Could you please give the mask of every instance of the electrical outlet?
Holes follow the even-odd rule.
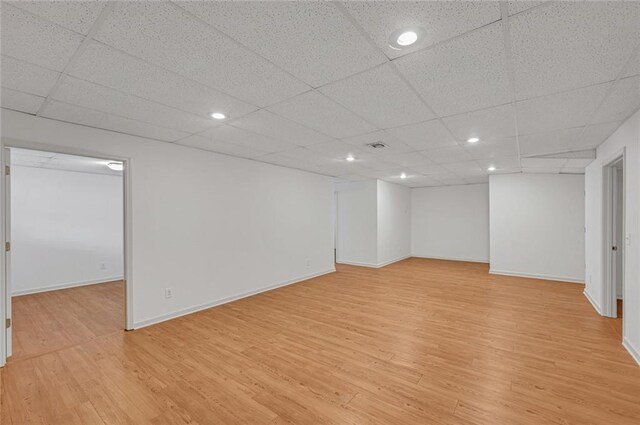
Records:
[[[165,288],[165,298],[170,299],[168,298],[172,298],[173,295],[172,288]]]

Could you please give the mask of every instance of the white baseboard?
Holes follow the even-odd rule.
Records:
[[[623,339],[623,344],[624,348],[628,351],[633,358],[638,364],[640,367],[640,350],[633,346],[633,344],[626,338]]]
[[[121,280],[125,278],[122,276],[118,276],[116,277],[111,277],[103,278],[98,280],[94,280],[75,282],[48,286],[44,286],[22,290],[12,291],[12,296],[17,296],[26,295],[45,292],[64,289],[98,284]]]
[[[601,309],[597,304],[595,301],[587,291],[586,288],[583,292],[584,295],[594,308],[599,315],[604,316]]]
[[[487,264],[490,262],[487,260],[473,259],[469,258],[455,257],[442,257],[438,256],[424,255],[412,254],[412,257],[418,258],[429,259],[440,260],[455,261],[468,262],[483,263]]]
[[[491,274],[511,276],[538,279],[545,280],[549,280],[574,283],[584,284],[584,280],[563,276],[545,275],[520,272],[515,272],[500,270],[490,269],[489,272]]]
[[[321,272],[312,274],[266,287],[209,302],[169,313],[144,320],[138,322],[134,322],[133,327],[134,329],[138,329],[176,318],[207,309],[231,302],[244,298],[300,282],[327,274],[335,272],[335,268],[334,268]]]
[[[412,256],[405,256],[399,257],[383,263],[371,263],[359,262],[347,261],[337,260],[336,263],[363,267],[376,268],[381,268],[396,262],[404,260],[411,257]]]

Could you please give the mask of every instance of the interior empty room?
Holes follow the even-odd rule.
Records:
[[[0,234],[5,250],[0,263],[0,424],[239,424],[638,425],[640,415],[640,1],[0,1],[0,160]]]

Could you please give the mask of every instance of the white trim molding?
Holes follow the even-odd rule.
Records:
[[[42,286],[34,288],[22,290],[14,291],[12,292],[12,296],[19,296],[58,290],[91,285],[106,283],[116,281],[124,280],[124,276],[118,276],[114,277],[103,278],[98,280],[83,281],[47,286]]]
[[[599,306],[588,292],[586,289],[583,292],[584,295],[590,303],[593,306],[597,313],[603,316],[602,310],[601,310],[600,306]]]
[[[622,344],[640,367],[640,350],[633,346],[633,344],[625,337],[623,340],[623,344]]]
[[[489,274],[512,276],[528,278],[566,282],[584,284],[584,279],[573,278],[564,276],[558,276],[537,274],[521,272],[516,272],[506,271],[500,270],[490,269]]]
[[[286,286],[302,282],[320,276],[336,272],[335,267],[325,271],[308,275],[280,283],[255,290],[216,300],[195,306],[176,311],[137,322],[134,322],[133,329],[139,329],[173,319],[200,311],[204,310],[241,299]]]
[[[350,261],[343,261],[339,260],[335,262],[338,264],[342,264],[356,266],[374,268],[381,268],[394,263],[413,257],[410,255],[407,256],[404,256],[382,263],[375,264],[375,263],[354,262]]]
[[[425,255],[412,254],[412,257],[425,259],[444,260],[448,261],[471,262],[478,263],[489,264],[489,260],[477,259],[466,258],[456,257],[444,257]]]

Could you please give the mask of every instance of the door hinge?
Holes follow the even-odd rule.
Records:
[[[5,166],[5,175],[10,175],[10,166],[6,165]]]
[[[5,241],[5,252],[9,252],[11,249],[11,244],[8,240],[6,243]]]
[[[6,326],[6,328],[10,328],[11,326],[11,318],[7,318],[5,322]]]

